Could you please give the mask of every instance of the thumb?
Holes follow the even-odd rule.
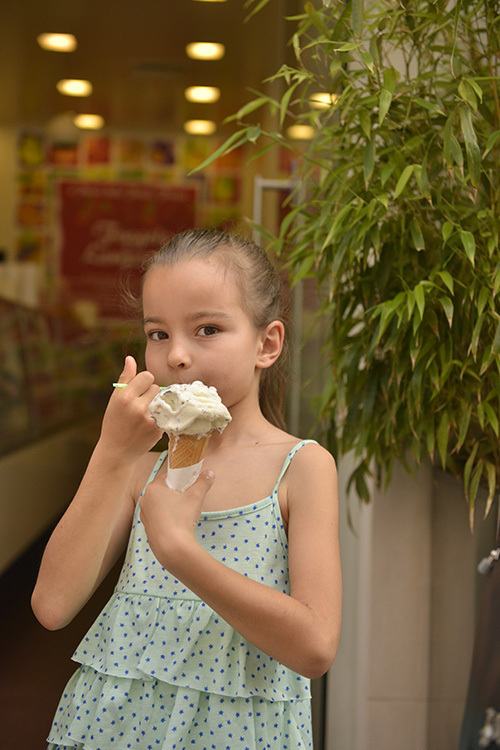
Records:
[[[137,373],[137,364],[134,358],[129,354],[125,359],[124,367],[118,379],[118,383],[128,383],[134,378]]]
[[[208,493],[215,479],[215,473],[211,470],[206,470],[201,472],[201,473],[195,484],[198,485],[204,497]]]

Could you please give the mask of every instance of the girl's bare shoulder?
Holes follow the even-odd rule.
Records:
[[[326,490],[336,494],[337,480],[337,469],[335,459],[329,451],[316,442],[306,442],[294,455],[283,482],[289,499],[295,495],[307,502],[306,498],[312,494],[322,493]]]
[[[297,467],[313,467],[319,470],[328,472],[335,471],[336,467],[335,460],[331,453],[316,441],[303,441],[297,440],[296,444],[304,443],[295,455],[292,463]]]

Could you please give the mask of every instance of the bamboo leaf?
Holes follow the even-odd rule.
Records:
[[[382,169],[380,175],[381,186],[383,187],[393,172],[397,165],[393,162],[388,162]],[[499,280],[500,278],[500,271],[499,273]]]
[[[293,94],[298,84],[298,82],[288,87],[280,102],[280,127],[282,127],[286,116],[291,97]]]
[[[395,90],[397,79],[396,70],[392,67],[384,69],[383,79],[384,77],[384,87],[393,95]]]
[[[425,293],[424,288],[422,284],[418,284],[414,289],[415,296],[417,304],[418,309],[420,314],[420,318],[423,319],[423,316],[425,308]]]
[[[404,304],[405,292],[400,292],[395,298],[384,303],[378,306],[376,313],[380,314],[380,323],[375,340],[375,344],[378,344],[389,324],[395,315],[398,308],[402,303]]]
[[[370,52],[361,48],[359,52],[361,58],[363,62],[369,70],[369,71],[373,73],[375,68],[373,58]]]
[[[476,245],[474,235],[470,231],[460,230],[459,232],[460,238],[466,254],[473,267],[475,262],[475,257]]]
[[[449,272],[445,270],[437,272],[440,277],[452,295],[453,295],[454,291],[454,283],[453,278]]]
[[[375,146],[373,140],[369,140],[365,147],[363,170],[365,183],[367,186],[372,176],[375,164]]]
[[[477,412],[478,420],[482,431],[483,429],[484,431],[485,421],[485,413],[484,406],[483,402],[479,402],[478,406],[477,407]]]
[[[364,20],[364,4],[363,0],[352,0],[352,24],[354,35],[360,38],[363,32]]]
[[[469,488],[470,520],[471,526],[473,526],[473,510],[484,466],[484,461],[480,460],[477,465],[473,471]]]
[[[497,438],[499,437],[499,421],[497,415],[492,407],[489,403],[485,402],[484,405],[484,409],[485,415],[489,422]]]
[[[246,115],[250,114],[271,101],[268,97],[262,96],[249,102],[238,110],[236,114],[235,119],[241,121]]]
[[[413,312],[416,302],[416,296],[414,291],[410,289],[407,293],[407,302],[408,318],[410,319],[412,316]]]
[[[481,156],[476,134],[474,130],[470,108],[464,105],[460,107],[460,118],[461,128],[465,143],[469,175],[473,186],[478,187],[480,179]]]
[[[439,425],[437,435],[437,440],[438,450],[441,461],[442,468],[445,469],[447,460],[447,451],[450,428],[450,423],[446,412],[442,414]]]
[[[431,201],[431,192],[428,178],[427,167],[427,158],[425,158],[422,165],[415,166],[415,172],[418,184],[422,193],[427,200]]]
[[[477,112],[478,103],[476,94],[474,88],[468,80],[463,78],[460,82],[458,87],[458,91],[463,100],[469,104]]]
[[[457,166],[462,167],[464,163],[463,155],[461,147],[456,137],[452,133],[450,140],[450,144],[451,152],[453,159]]]
[[[392,98],[391,92],[384,88],[380,93],[379,102],[379,115],[378,119],[381,126],[389,110],[391,104]]]
[[[403,192],[414,170],[414,165],[407,165],[403,171],[397,183],[394,193],[394,199],[398,198]]]
[[[249,19],[252,17],[267,4],[271,0],[258,0],[255,5],[255,7],[251,10],[246,18]],[[245,7],[246,7],[252,3],[245,2]],[[307,5],[310,3],[306,4]]]
[[[415,103],[433,113],[443,116],[446,116],[443,110],[434,103],[418,97],[414,99]]]
[[[499,321],[496,330],[493,342],[492,349],[492,350],[495,355],[499,355],[500,353],[500,319]]]
[[[410,222],[410,231],[411,235],[415,248],[419,251],[425,248],[425,243],[423,235],[421,229],[420,225],[417,219],[413,218]]]
[[[359,119],[362,130],[366,137],[371,140],[372,134],[371,120],[370,115],[368,111],[363,109],[359,114]]]
[[[336,47],[336,52],[340,53],[353,51],[359,49],[359,43],[353,42],[345,42],[340,44],[340,45]]]
[[[294,284],[303,279],[310,276],[311,269],[312,269],[315,263],[315,258],[311,255],[304,259],[294,272]]]
[[[442,236],[445,244],[453,232],[454,228],[453,224],[449,221],[445,221],[442,227]]]
[[[483,158],[492,150],[500,137],[500,130],[498,130],[490,134],[487,140],[485,151],[483,155]]]
[[[459,432],[458,440],[456,446],[456,450],[459,450],[463,445],[465,441],[469,427],[471,417],[472,413],[472,404],[465,405],[462,401],[462,417],[460,421]]]
[[[452,125],[452,119],[450,115],[447,120],[444,127],[443,132],[443,154],[444,158],[447,168],[452,168],[452,152],[451,147]]]
[[[468,458],[465,465],[464,470],[464,486],[466,497],[470,496],[469,495],[469,483],[472,469],[478,449],[479,443],[476,441]]]
[[[253,125],[255,126],[250,126],[247,130],[247,135],[248,141],[254,144],[256,143],[261,134],[261,129],[260,125]]]
[[[491,293],[489,287],[483,286],[479,293],[478,301],[477,305],[478,315],[481,315],[487,303],[490,298]]]
[[[468,78],[470,79],[467,79],[468,84],[472,87],[476,95],[478,100],[481,102],[483,101],[483,92],[481,87],[478,81],[473,78]]]
[[[230,136],[221,146],[199,165],[191,170],[189,174],[196,173],[214,162],[219,156],[229,153],[245,143],[249,141],[248,134],[248,130],[246,127],[245,129],[238,131]]]
[[[479,315],[474,327],[471,338],[471,342],[469,348],[469,352],[472,352],[474,359],[476,358],[482,326],[484,322],[485,318],[484,314]]]
[[[445,312],[450,328],[452,327],[454,308],[452,300],[446,296],[440,296],[439,300]]]
[[[486,503],[484,514],[484,520],[488,515],[495,495],[496,487],[496,469],[494,465],[489,461],[485,462],[488,482],[488,497]]]

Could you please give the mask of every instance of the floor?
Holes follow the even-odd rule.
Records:
[[[86,607],[70,625],[63,630],[51,632],[47,631],[38,623],[30,608],[30,598],[36,577],[38,567],[46,541],[45,537],[38,542],[0,578],[0,601],[3,616],[0,620],[0,634],[2,646],[2,657],[0,665],[0,716],[2,727],[1,748],[7,750],[45,750],[45,740],[63,688],[76,666],[71,660],[71,656],[79,641],[108,599],[115,582],[113,573]]]

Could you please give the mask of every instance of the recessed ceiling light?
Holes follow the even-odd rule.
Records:
[[[74,51],[77,47],[77,41],[75,36],[71,34],[51,33],[43,33],[38,36],[37,39],[38,44],[44,49],[53,51],[68,52]]]
[[[338,99],[338,94],[331,94],[327,92],[318,92],[311,95],[310,100],[311,106],[317,109],[326,109],[335,104]]]
[[[184,131],[190,134],[201,135],[209,135],[213,134],[216,130],[216,123],[210,120],[189,120],[184,123]]]
[[[302,125],[298,124],[290,126],[287,130],[287,135],[290,139],[295,140],[310,140],[314,137],[315,133],[314,128],[308,125]]]
[[[56,85],[58,91],[62,94],[70,96],[77,96],[82,97],[89,96],[92,92],[92,85],[89,81],[82,79],[61,79]]]
[[[102,116],[93,114],[81,114],[75,116],[73,121],[76,126],[81,129],[100,130],[104,125],[104,120]]]
[[[218,101],[220,97],[220,91],[218,88],[210,86],[190,86],[185,91],[185,96],[188,101],[195,102],[209,103]]]
[[[224,44],[208,42],[194,42],[186,45],[186,53],[191,59],[212,60],[219,60],[225,55],[225,49]]]

